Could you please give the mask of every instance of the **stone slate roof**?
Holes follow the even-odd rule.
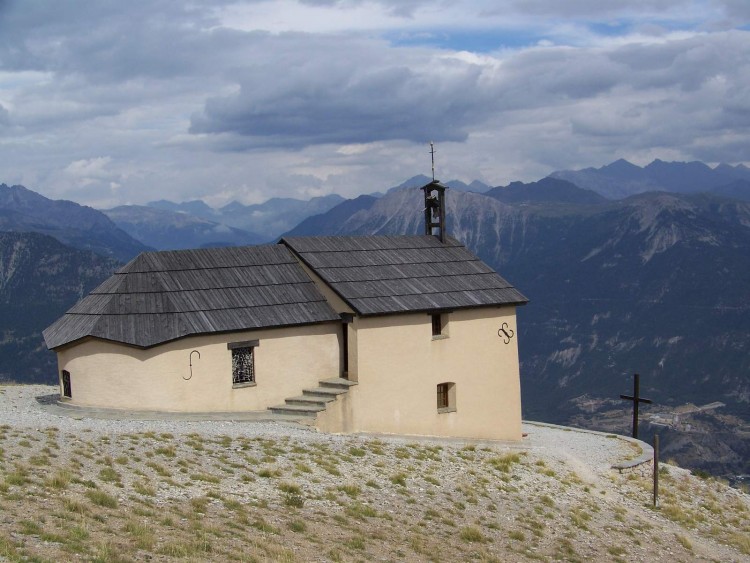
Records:
[[[328,236],[316,237],[283,238],[280,242],[293,250],[296,255],[324,281],[359,315],[373,315],[524,304],[528,301],[520,292],[456,240],[449,237],[445,244],[433,236]]]
[[[280,245],[155,252],[143,253],[126,265],[43,332],[48,348],[53,349],[87,337],[94,337],[145,348],[190,335],[306,324],[341,320],[288,249]]]

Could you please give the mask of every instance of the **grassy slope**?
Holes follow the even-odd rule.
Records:
[[[23,429],[0,425],[0,560],[62,561],[77,558],[96,561],[168,560],[305,561],[384,561],[665,560],[748,560],[750,556],[750,499],[716,481],[700,479],[671,466],[662,479],[662,508],[650,509],[649,479],[610,472],[595,477],[578,465],[548,458],[543,451],[390,441],[359,437],[335,438],[311,433],[309,438],[237,438],[191,434],[179,436],[149,432],[105,435],[92,431],[74,435],[53,428]]]

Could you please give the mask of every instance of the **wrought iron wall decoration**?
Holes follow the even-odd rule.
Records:
[[[509,344],[511,339],[514,337],[515,333],[511,328],[510,330],[508,323],[502,323],[501,327],[498,331],[498,336],[504,339],[504,344]]]
[[[188,377],[184,377],[183,375],[183,379],[187,381],[191,379],[193,375],[193,371],[192,360],[193,354],[197,354],[199,360],[201,357],[200,352],[196,350],[194,350],[190,352],[189,360],[190,376]]]

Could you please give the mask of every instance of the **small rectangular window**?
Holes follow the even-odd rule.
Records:
[[[432,335],[437,336],[442,335],[443,331],[443,322],[442,315],[438,314],[431,314],[432,324]]]
[[[232,371],[233,385],[242,385],[255,383],[254,360],[253,347],[239,347],[232,349]]]
[[[456,411],[455,392],[455,383],[451,382],[437,384],[437,408],[439,413],[450,412]]]
[[[438,340],[448,338],[449,332],[449,312],[445,312],[430,314],[431,320],[431,324],[432,340]]]
[[[61,378],[62,384],[62,391],[63,397],[72,398],[71,381],[70,373],[63,369]]]
[[[437,409],[446,408],[449,406],[448,391],[448,384],[439,384],[437,387]]]

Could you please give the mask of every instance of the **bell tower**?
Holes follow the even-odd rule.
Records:
[[[448,188],[438,181],[434,180],[421,188],[424,192],[425,204],[425,234],[437,236],[441,242],[445,243],[446,234],[445,223],[446,219],[445,202],[445,190]]]
[[[442,243],[446,241],[446,221],[445,190],[448,188],[435,179],[434,156],[435,152],[433,142],[430,143],[432,160],[432,182],[422,187],[424,193],[425,205],[424,211],[425,215],[425,235],[436,235]]]

